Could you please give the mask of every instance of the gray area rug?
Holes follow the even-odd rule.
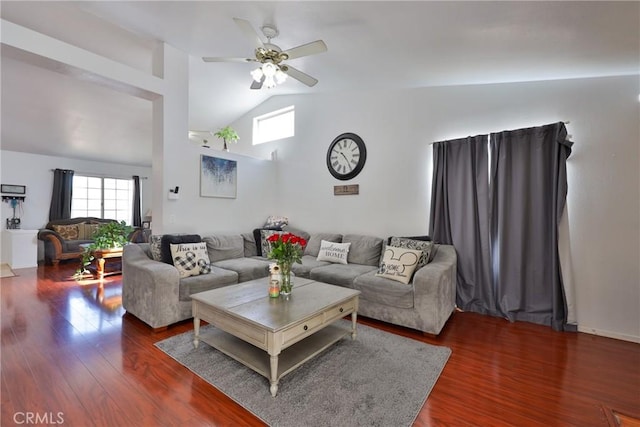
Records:
[[[358,337],[354,341],[348,336],[281,379],[277,396],[271,397],[267,379],[202,342],[197,350],[192,347],[193,333],[189,331],[154,344],[160,349],[271,426],[283,427],[288,426],[410,426],[417,416],[439,376],[451,353],[449,348],[430,345],[358,324]],[[201,328],[201,334],[213,326],[208,325]],[[343,321],[346,328],[350,327],[350,322]]]

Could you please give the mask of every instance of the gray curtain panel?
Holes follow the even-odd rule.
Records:
[[[434,165],[432,187],[430,234],[435,242],[454,245],[458,256],[456,305],[464,310],[504,317],[496,306],[496,297],[491,279],[489,243],[488,164],[488,135],[482,135],[455,140],[433,143],[433,159]]]
[[[132,225],[135,227],[142,227],[141,214],[141,196],[140,177],[136,175],[137,176],[133,176],[134,187],[133,200],[133,212]]]
[[[49,216],[49,221],[52,221],[62,219],[69,219],[71,216],[72,192],[74,171],[72,170],[55,169],[54,172],[53,188]]]
[[[571,142],[566,140],[567,132],[563,122],[538,127],[490,134],[491,164],[490,169],[491,231],[494,283],[500,308],[509,320],[522,320],[551,326],[557,330],[565,329],[567,313],[558,253],[558,224],[565,206],[567,190],[566,161],[571,152]]]
[[[564,209],[567,190],[566,161],[570,154],[572,142],[566,140],[567,133],[563,122],[544,126],[490,134],[490,144],[485,135],[435,143],[433,147],[433,174],[430,231],[434,241],[455,245],[458,257],[457,306],[464,310],[548,325],[557,330],[575,330],[575,326],[566,325],[566,302],[560,269],[558,249],[558,224]]]

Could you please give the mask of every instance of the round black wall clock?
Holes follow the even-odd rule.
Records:
[[[357,135],[353,133],[343,133],[334,139],[330,145],[327,152],[326,160],[329,171],[334,177],[340,180],[349,180],[355,177],[360,173],[364,166],[366,161],[366,147],[364,141]]]

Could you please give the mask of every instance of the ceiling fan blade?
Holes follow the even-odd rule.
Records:
[[[264,47],[264,45],[258,34],[253,27],[249,21],[243,19],[237,18],[233,18],[233,19],[240,29],[250,41],[251,41],[255,48]]]
[[[281,66],[282,71],[291,77],[297,80],[310,87],[315,86],[318,82],[318,80],[303,72],[293,67],[287,65],[282,67]]]
[[[265,80],[265,76],[262,76],[261,80],[260,82],[256,82],[254,79],[252,82],[250,89],[261,89]]]
[[[257,60],[252,58],[244,58],[224,57],[204,57],[202,58],[204,62],[243,62],[241,63],[248,62],[257,62]]]
[[[313,42],[312,42],[299,46],[289,49],[283,52],[288,55],[288,59],[293,59],[297,58],[316,54],[321,53],[327,51],[327,47],[323,40],[318,40]]]

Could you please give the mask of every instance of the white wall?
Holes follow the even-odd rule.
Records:
[[[173,172],[172,178],[167,178],[163,192],[165,211],[164,233],[197,233],[204,236],[215,232],[225,234],[249,232],[253,229],[263,225],[267,216],[274,214],[278,201],[275,196],[276,182],[275,163],[269,160],[258,159],[237,154],[202,147],[189,141],[186,132],[183,140],[177,142],[172,151],[181,153],[168,160],[167,168]],[[236,199],[200,197],[200,155],[213,156],[237,161],[237,195]],[[178,200],[168,200],[169,188],[180,187]]]
[[[579,330],[640,342],[640,211],[639,202],[640,86],[638,76],[590,79],[415,89],[389,92],[373,91],[333,94],[273,97],[233,124],[243,139],[233,150],[264,157],[277,150],[277,186],[281,196],[281,214],[289,216],[292,222],[310,231],[358,232],[386,236],[394,234],[422,234],[428,231],[431,178],[431,155],[430,142],[504,130],[535,126],[560,121],[570,121],[567,127],[575,143],[568,165],[569,194],[567,202],[570,243]],[[333,196],[333,186],[343,183],[330,176],[325,164],[326,151],[332,139],[342,132],[356,132],[367,144],[368,160],[361,174],[347,184],[360,184],[360,196]],[[251,148],[252,117],[292,104],[296,106],[296,137]]]

